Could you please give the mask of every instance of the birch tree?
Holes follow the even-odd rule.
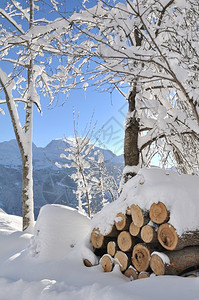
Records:
[[[195,0],[180,1],[174,0],[169,1],[157,0],[144,1],[140,0],[133,1],[127,0],[122,2],[114,1],[114,5],[109,1],[101,0],[93,7],[74,14],[70,19],[71,29],[70,35],[71,41],[66,69],[73,77],[73,86],[80,84],[87,86],[89,80],[97,86],[107,90],[118,89],[128,102],[129,110],[125,123],[125,158],[127,178],[133,176],[141,166],[148,163],[149,157],[154,156],[151,152],[156,142],[161,139],[164,143],[168,142],[173,153],[173,157],[179,162],[177,151],[182,148],[184,139],[190,139],[198,140],[199,126],[198,103],[198,23],[199,3]],[[129,92],[125,95],[123,87],[129,88]]]
[[[0,16],[1,20],[0,33],[0,80],[1,90],[4,97],[0,103],[6,103],[8,108],[17,142],[21,153],[23,173],[22,188],[23,224],[23,230],[32,230],[34,221],[33,198],[32,159],[32,138],[33,116],[33,106],[35,105],[41,113],[40,95],[41,94],[52,102],[57,92],[59,91],[62,84],[59,80],[58,71],[60,63],[60,53],[62,53],[62,35],[67,30],[65,25],[64,32],[62,31],[58,20],[52,21],[55,17],[49,13],[51,21],[41,17],[40,13],[36,18],[36,14],[40,9],[39,2],[35,0],[30,0],[21,4],[17,1],[13,0],[8,0],[4,8],[0,8]],[[23,103],[25,112],[24,121],[19,112],[21,108],[21,103]]]

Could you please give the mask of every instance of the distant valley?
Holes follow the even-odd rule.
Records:
[[[70,177],[74,169],[66,169],[64,168],[60,169],[55,166],[55,162],[63,163],[65,162],[59,158],[64,149],[70,147],[70,141],[66,142],[62,140],[52,140],[45,148],[39,147],[33,144],[33,168],[34,190],[34,194],[35,216],[37,217],[40,207],[48,203],[54,203],[66,205],[73,207],[77,207],[77,202],[76,197],[73,191],[76,187],[75,183]],[[21,183],[22,179],[21,160],[20,153],[15,139],[10,141],[0,143],[0,207],[9,214],[22,215],[21,194]],[[123,164],[123,155],[117,156],[110,151],[111,150],[100,149],[104,156],[107,170],[114,173],[114,167],[119,168],[122,172]],[[96,207],[98,211],[98,203],[95,203]]]

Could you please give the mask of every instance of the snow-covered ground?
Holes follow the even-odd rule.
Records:
[[[111,273],[104,273],[100,264],[90,268],[83,265],[83,258],[89,258],[94,264],[96,258],[90,248],[89,237],[89,233],[92,227],[98,219],[98,215],[91,225],[90,220],[73,209],[58,205],[46,205],[41,210],[35,226],[34,236],[20,231],[22,221],[20,217],[12,216],[0,211],[0,300],[46,300],[83,300],[123,300],[199,300],[199,277],[195,278],[189,278],[173,276],[161,276],[157,277],[153,276],[149,278],[131,281],[120,273],[118,264]],[[144,172],[138,181],[139,185],[149,193],[149,188],[152,184],[150,180],[149,173]],[[166,186],[167,192],[170,191],[170,195],[177,191],[175,186],[174,191],[168,190],[169,178]],[[102,212],[105,216],[110,210],[110,206]],[[172,174],[168,175],[171,180],[176,182]],[[157,179],[161,180],[161,174],[160,172]],[[163,194],[155,192],[163,198]],[[191,186],[196,188],[196,182]],[[184,181],[188,178],[181,177]],[[147,189],[147,181],[149,184]],[[192,191],[192,199],[194,194]]]

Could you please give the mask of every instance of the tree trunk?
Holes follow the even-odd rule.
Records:
[[[31,232],[32,232],[34,224],[34,215],[33,210],[34,212],[33,201],[33,184],[32,163],[32,157],[31,153],[29,154],[24,154],[23,152],[22,157],[23,176],[22,183],[22,201],[23,221],[23,230],[27,230]],[[32,146],[31,144],[31,149],[28,150],[32,151]]]
[[[128,98],[128,102],[129,106],[128,113],[130,115],[127,121],[125,132],[124,143],[124,154],[125,166],[137,166],[139,163],[139,153],[138,142],[139,124],[136,118],[135,102],[136,94],[137,94],[136,89],[136,83],[134,83],[134,85],[133,89],[130,93]],[[136,175],[136,173],[134,172],[127,172],[124,176],[124,182],[126,182],[132,177]]]
[[[19,118],[17,109],[12,94],[12,82],[9,82],[8,77],[6,82],[0,77],[0,83],[2,86],[5,94],[7,106],[8,108],[16,138],[20,150],[22,161],[22,169],[23,173],[22,184],[22,197],[23,219],[23,230],[27,230],[32,233],[34,222],[33,199],[33,192],[32,169],[32,109],[33,102],[27,103],[26,114],[25,132],[23,132],[21,124]],[[5,73],[1,70],[5,77],[7,77]]]

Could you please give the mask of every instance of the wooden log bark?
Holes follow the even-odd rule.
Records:
[[[131,212],[132,220],[135,225],[139,227],[141,227],[145,225],[149,222],[150,218],[149,220],[149,215],[147,211],[143,211],[138,205],[133,204],[131,207]]]
[[[110,241],[109,243],[108,241],[107,248],[107,254],[111,255],[113,258],[114,256],[119,249],[119,248],[116,242],[114,241]]]
[[[141,239],[146,243],[153,243],[157,244],[158,243],[157,236],[157,232],[153,226],[149,225],[146,225],[142,227],[141,232]]]
[[[189,247],[176,251],[166,251],[163,253],[156,252],[152,253],[150,262],[150,266],[153,271],[156,275],[179,275],[184,272],[185,272],[185,270],[199,265],[199,246],[192,246],[194,247]]]
[[[152,221],[157,224],[161,224],[167,222],[169,219],[169,212],[166,207],[162,202],[157,202],[159,203],[153,203],[150,208],[149,212],[149,216]]]
[[[178,235],[174,227],[168,223],[167,223],[160,225],[158,229],[158,240],[161,245],[167,250],[179,250],[184,248],[188,246],[192,246],[199,245],[199,231],[186,232],[179,236]]]
[[[105,254],[101,257],[100,262],[100,263],[104,270],[104,272],[111,272],[113,268],[114,264],[113,259],[109,254]]]
[[[127,230],[128,230],[129,226],[131,222],[131,220],[130,216],[128,216],[120,212],[119,212],[116,217],[117,218],[120,220],[116,221],[115,220],[115,225],[116,229],[120,231]]]
[[[143,271],[147,271],[149,267],[150,258],[152,250],[147,246],[143,244],[138,244],[134,246],[132,254],[132,261],[133,265],[137,270],[137,271],[141,272]]]
[[[129,253],[125,253],[121,251],[117,251],[114,257],[114,264],[119,264],[121,272],[125,271],[130,265],[131,263],[131,255]]]
[[[126,270],[124,273],[125,276],[130,278],[131,279],[136,280],[138,277],[138,273],[136,269],[131,265]]]
[[[133,243],[132,237],[129,232],[125,231],[122,231],[118,236],[117,240],[117,244],[121,251],[126,252],[130,251],[131,249],[132,251]]]
[[[139,237],[140,235],[140,227],[136,226],[132,221],[129,227],[129,231],[132,236],[137,237],[135,236]]]

